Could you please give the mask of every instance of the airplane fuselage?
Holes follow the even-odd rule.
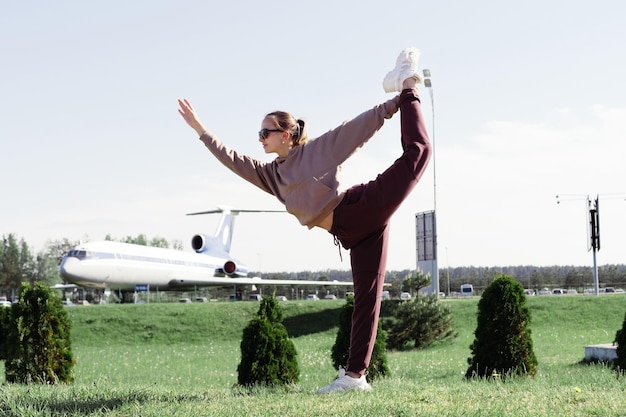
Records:
[[[186,284],[192,286],[210,279],[230,283],[233,278],[224,277],[224,265],[228,260],[205,254],[191,253],[168,249],[108,241],[84,243],[69,252],[60,265],[61,276],[67,281],[87,288],[107,288],[113,290],[133,291],[138,284],[149,284],[151,289],[165,289],[180,288]],[[247,272],[246,267],[238,266],[235,276],[245,276]]]

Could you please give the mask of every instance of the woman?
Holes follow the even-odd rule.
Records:
[[[284,112],[269,113],[262,121],[259,139],[266,153],[277,153],[277,158],[268,164],[241,154],[227,147],[206,129],[187,100],[179,100],[179,112],[189,126],[197,132],[201,140],[217,159],[239,176],[278,198],[301,223],[309,228],[320,227],[328,231],[346,249],[350,250],[354,290],[354,306],[349,357],[346,371],[340,369],[338,378],[328,386],[317,391],[323,393],[346,390],[371,390],[364,374],[371,358],[376,336],[386,265],[389,222],[392,215],[415,186],[426,168],[432,150],[422,118],[417,86],[421,79],[417,71],[419,52],[416,48],[407,48],[401,52],[394,69],[385,76],[383,85],[386,92],[400,92],[396,97],[365,112],[315,139],[308,139],[305,122]],[[399,108],[401,115],[401,141],[403,153],[387,170],[368,183],[357,185],[345,191],[341,189],[337,174],[340,165],[369,139]]]

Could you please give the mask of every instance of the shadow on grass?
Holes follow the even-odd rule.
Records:
[[[342,307],[331,309],[327,309],[317,312],[311,313],[307,313],[289,317],[284,319],[283,323],[290,337],[297,337],[327,331],[338,326],[339,324],[339,315],[342,309]]]
[[[56,402],[51,402],[47,401],[43,409],[47,409],[54,415],[64,415],[68,413],[87,415],[94,413],[112,411],[120,408],[127,404],[155,404],[159,402],[178,402],[202,399],[200,397],[187,395],[163,396],[156,394],[152,394],[145,392],[130,392],[125,395],[117,396],[113,396],[109,398],[95,398],[79,400],[73,399],[60,400]]]

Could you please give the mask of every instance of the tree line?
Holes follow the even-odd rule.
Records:
[[[472,283],[477,290],[485,289],[496,276],[504,274],[513,278],[521,283],[523,287],[537,290],[545,287],[552,288],[576,289],[591,288],[593,284],[593,272],[590,266],[540,266],[522,265],[499,267],[480,267],[468,266],[439,269],[440,290],[446,292],[458,292],[462,283]],[[41,251],[34,253],[26,242],[13,234],[3,235],[0,245],[0,296],[15,296],[22,282],[33,284],[39,281],[49,285],[63,283],[58,270],[63,257],[74,247],[80,243],[66,239],[49,241]],[[261,276],[268,279],[322,280],[351,281],[351,271],[328,269],[329,270],[290,272],[251,272],[251,276]],[[598,271],[600,287],[626,288],[626,264],[599,266]],[[161,237],[148,238],[144,233],[134,237],[114,238],[108,235],[104,239],[143,245],[182,250],[183,244],[179,241],[169,242]],[[407,287],[405,280],[414,274],[416,270],[404,270],[386,272],[386,282],[391,284],[390,293],[395,297]]]
[[[497,276],[506,275],[516,280],[525,288],[537,290],[544,288],[554,288],[575,289],[592,288],[594,280],[592,267],[586,266],[544,266],[518,265],[520,266],[486,267],[465,266],[439,269],[439,282],[440,290],[446,292],[458,292],[462,284],[470,283],[478,290],[486,289]],[[284,272],[275,272],[267,273],[253,272],[252,274],[271,279],[293,279],[300,280],[309,279],[346,281],[351,280],[351,272],[347,270],[324,270],[320,271]],[[598,267],[598,276],[600,287],[626,288],[626,264],[606,265]],[[406,269],[398,271],[387,271],[385,281],[391,285],[390,291],[393,297],[398,292],[406,290],[411,287],[404,281],[415,274],[415,270]]]

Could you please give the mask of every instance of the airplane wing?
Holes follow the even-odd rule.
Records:
[[[168,284],[172,287],[207,286],[217,286],[222,285],[226,286],[235,285],[272,285],[276,286],[283,285],[306,286],[336,286],[349,287],[353,286],[353,282],[349,281],[339,281],[335,280],[331,281],[301,280],[297,280],[263,279],[259,277],[244,277],[240,278],[220,277],[212,277],[205,279],[174,279]]]
[[[49,288],[56,289],[61,289],[59,290],[68,289],[74,289],[79,288],[79,286],[75,284],[57,284],[52,286]]]

